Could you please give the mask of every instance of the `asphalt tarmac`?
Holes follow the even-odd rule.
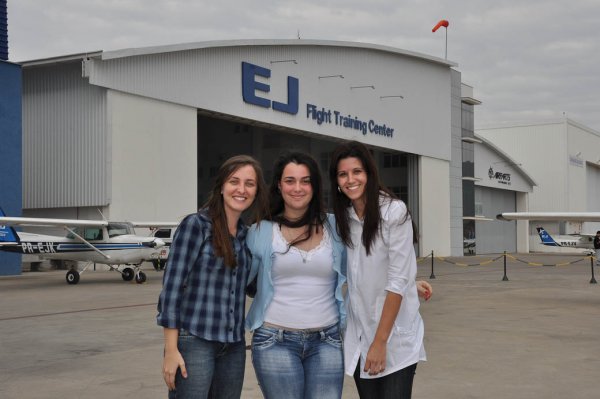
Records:
[[[422,303],[421,313],[425,322],[425,344],[429,361],[419,364],[414,382],[413,399],[518,398],[600,398],[600,284],[591,284],[591,262],[580,255],[545,255],[519,255],[520,261],[508,258],[506,282],[504,276],[502,259],[486,264],[494,255],[447,259],[460,265],[435,260],[434,269],[435,279],[431,279],[431,260],[426,259],[419,263],[419,277],[431,281],[434,288],[433,299]],[[156,304],[161,287],[162,274],[147,267],[148,281],[140,285],[124,281],[114,272],[83,273],[79,284],[68,286],[65,281],[65,271],[31,272],[18,276],[0,277],[0,399],[72,398],[104,399],[109,398],[166,398],[166,390],[160,371],[163,341],[161,328],[155,324]],[[243,398],[261,398],[248,353]],[[349,399],[358,398],[352,379],[347,376],[343,396]],[[600,267],[595,267],[596,279],[600,280]],[[581,260],[568,266],[563,263]],[[539,263],[561,266],[538,266]]]

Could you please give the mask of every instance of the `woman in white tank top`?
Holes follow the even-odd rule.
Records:
[[[271,217],[257,225],[251,227],[247,237],[247,244],[253,256],[253,268],[258,269],[257,293],[246,319],[246,327],[253,331],[252,346],[252,360],[258,381],[265,398],[316,399],[336,399],[341,397],[344,376],[342,344],[340,329],[345,320],[341,285],[345,283],[345,249],[335,230],[335,221],[324,213],[321,177],[317,163],[310,155],[296,152],[283,154],[275,163],[270,193]]]

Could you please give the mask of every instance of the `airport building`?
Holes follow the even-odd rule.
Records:
[[[311,40],[242,40],[187,44],[74,55],[24,62],[23,102],[24,214],[35,217],[99,218],[97,207],[111,220],[177,220],[201,206],[217,168],[227,157],[244,152],[255,156],[262,162],[268,180],[273,159],[283,150],[292,148],[310,152],[326,172],[331,151],[341,140],[359,140],[372,147],[386,184],[407,203],[420,230],[420,253],[436,252],[441,255],[462,254],[461,79],[454,62],[379,45]]]
[[[262,162],[267,180],[271,178],[271,165],[280,152],[289,148],[310,152],[327,175],[331,151],[342,140],[357,140],[371,146],[385,184],[406,202],[419,229],[418,254],[455,255],[476,252],[469,243],[477,239],[478,253],[503,251],[505,246],[494,238],[508,226],[486,221],[490,214],[478,212],[476,196],[497,198],[493,190],[501,191],[507,198],[488,209],[494,212],[508,202],[517,211],[535,182],[502,151],[474,134],[474,107],[480,103],[473,96],[473,89],[461,82],[461,75],[453,62],[431,56],[373,44],[315,40],[237,40],[94,52],[23,62],[23,206],[25,216],[100,219],[98,208],[107,219],[173,221],[197,209],[204,201],[213,176],[222,162],[233,154],[252,154]],[[512,183],[490,188],[479,176],[475,161],[480,146],[486,154],[484,163],[505,164],[504,173],[511,173]],[[325,180],[325,194],[328,199],[329,183]]]
[[[513,167],[525,170],[536,184],[525,206],[530,212],[600,212],[600,133],[567,118],[562,118],[545,122],[502,125],[477,129],[477,134],[511,157]],[[522,248],[528,243],[530,251],[543,252],[574,252],[573,248],[546,247],[542,245],[536,231],[536,226],[543,226],[551,235],[589,233],[595,234],[600,228],[600,223],[591,222],[579,223],[562,222],[520,221],[517,225],[517,241]],[[494,173],[502,170],[493,167]],[[504,169],[510,165],[501,165]]]

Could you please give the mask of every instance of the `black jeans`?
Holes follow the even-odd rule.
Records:
[[[360,398],[363,399],[410,399],[412,394],[412,387],[417,365],[416,363],[405,368],[383,377],[372,379],[366,379],[360,378],[360,360],[354,374],[354,378]]]

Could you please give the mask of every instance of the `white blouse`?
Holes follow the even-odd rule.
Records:
[[[352,207],[348,208],[351,237],[354,248],[348,248],[348,299],[347,304],[348,320],[344,343],[345,373],[352,376],[360,359],[361,378],[376,378],[384,376],[426,359],[423,343],[424,327],[419,311],[419,301],[415,282],[417,269],[413,241],[413,231],[410,217],[403,223],[407,210],[404,202],[380,195],[380,210],[382,218],[381,231],[373,242],[369,257],[362,243],[363,222],[359,219]],[[372,377],[363,370],[369,348],[374,339],[380,319],[385,299],[388,291],[402,295],[401,306],[388,340],[387,346],[385,371]]]
[[[294,246],[290,246],[283,236],[277,223],[273,223],[273,249],[274,255],[272,273],[274,296],[265,313],[265,322],[294,329],[304,329],[330,326],[338,322],[339,314],[335,294],[337,275],[333,268],[333,252],[331,240],[328,230],[324,229],[323,237],[320,244],[309,251],[305,251]]]

